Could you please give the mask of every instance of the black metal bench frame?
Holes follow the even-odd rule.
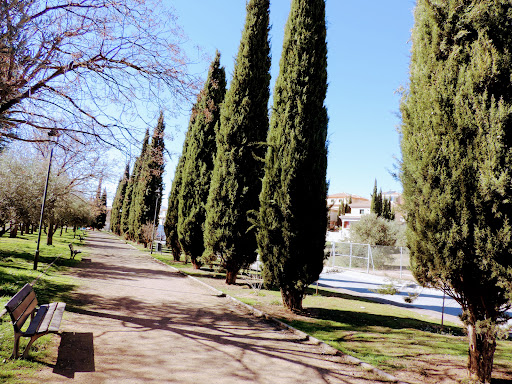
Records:
[[[57,302],[38,306],[38,302],[34,291],[30,284],[26,284],[18,293],[9,300],[5,307],[11,318],[14,330],[14,346],[11,358],[18,358],[19,343],[20,337],[30,337],[30,340],[23,353],[22,357],[27,358],[29,349],[35,340],[49,333],[57,333],[60,325],[65,307],[65,303]],[[26,330],[22,329],[29,316],[31,320]]]
[[[81,253],[81,251],[79,250],[75,250],[72,243],[69,243],[70,252],[71,252],[70,258],[73,259],[75,258],[76,254]]]

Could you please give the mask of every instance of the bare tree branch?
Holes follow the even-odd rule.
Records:
[[[144,119],[137,107],[143,105],[152,114],[164,110],[175,109],[181,102],[186,101],[197,91],[198,80],[187,72],[188,60],[182,47],[183,33],[177,24],[175,15],[156,0],[72,0],[68,2],[60,0],[0,0],[0,136],[14,140],[37,142],[43,140],[45,130],[58,128],[80,143],[92,139],[121,148],[134,137],[134,129],[146,129],[133,123]]]

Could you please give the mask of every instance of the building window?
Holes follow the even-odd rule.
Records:
[[[364,212],[365,210],[364,209],[360,209],[360,215],[362,215],[366,212]]]

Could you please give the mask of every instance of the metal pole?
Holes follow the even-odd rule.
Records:
[[[444,327],[444,318],[445,302],[445,298],[446,294],[444,290],[443,291],[443,297],[442,312],[441,325],[443,329]]]
[[[154,235],[155,231],[155,227],[157,212],[158,203],[160,198],[160,191],[159,191],[156,202],[155,207],[155,211],[154,216],[152,233],[151,244],[150,254],[152,254],[153,250]]]
[[[333,240],[331,248],[332,263],[331,261],[332,267],[336,266],[335,265],[335,243]]]
[[[367,261],[367,274],[369,274],[370,259],[370,255],[371,251],[370,244],[368,244],[368,248]]]
[[[404,248],[400,247],[400,279],[402,279],[402,261],[403,249]]]
[[[40,244],[42,225],[45,205],[50,174],[54,147],[52,147],[50,154],[50,156],[47,174],[46,180],[43,197],[41,208],[39,224],[38,238],[37,241],[36,250],[34,260],[34,265],[32,269],[37,270],[39,255]]]
[[[353,268],[352,267],[352,243],[350,243],[349,261],[349,269]]]

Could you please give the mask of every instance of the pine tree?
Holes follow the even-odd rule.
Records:
[[[226,269],[226,284],[234,284],[239,270],[255,261],[257,245],[254,231],[248,219],[248,213],[259,209],[259,195],[261,188],[265,150],[262,144],[266,139],[268,128],[268,108],[270,73],[270,48],[268,39],[269,23],[269,0],[251,0],[247,6],[247,15],[235,65],[233,78],[221,109],[220,128],[217,138],[217,152],[206,211],[207,211],[204,234],[205,248],[204,259],[219,254]]]
[[[199,268],[200,264],[199,259],[204,252],[203,237],[204,223],[206,214],[205,207],[207,201],[216,150],[216,135],[220,112],[220,106],[224,98],[226,88],[225,71],[220,65],[220,54],[218,51],[210,67],[208,77],[192,113],[195,114],[194,123],[191,128],[182,176],[182,183],[179,196],[178,219],[178,234],[181,248],[191,260],[195,268]]]
[[[278,284],[281,290],[284,305],[293,310],[300,310],[308,285],[317,280],[323,267],[327,210],[325,205],[327,188],[326,178],[327,154],[326,142],[328,118],[324,104],[327,88],[327,59],[325,13],[325,0],[293,0],[289,17],[286,25],[279,74],[275,85],[273,110],[271,118],[265,166],[265,171],[260,198],[261,207],[258,218],[258,247],[264,263],[265,278]]]
[[[116,194],[112,206],[111,213],[110,228],[113,233],[120,235],[121,233],[121,220],[122,208],[125,197],[127,187],[129,178],[129,163],[127,163],[123,177],[119,180],[118,186],[116,190]]]
[[[138,181],[134,190],[133,205],[134,209],[133,214],[133,220],[131,224],[133,228],[133,239],[139,243],[143,242],[142,235],[142,229],[143,225],[152,223],[155,216],[155,211],[158,215],[160,208],[161,201],[160,197],[163,186],[162,176],[164,171],[164,152],[165,148],[164,139],[164,134],[165,126],[163,113],[161,112],[157,125],[154,130],[151,140],[151,144],[146,147],[146,151],[141,155],[142,161]]]
[[[505,309],[510,308],[512,296],[512,159],[511,151],[512,139],[512,26],[510,19],[512,4],[509,0],[483,0],[468,2],[454,0],[438,1],[418,0],[415,10],[415,23],[412,35],[412,52],[410,68],[410,85],[402,100],[401,147],[402,151],[401,178],[403,184],[408,230],[407,239],[411,254],[411,263],[415,276],[422,285],[440,288],[457,301],[463,309],[462,318],[467,329],[469,341],[469,372],[473,379],[490,383],[498,328],[505,319]]]

